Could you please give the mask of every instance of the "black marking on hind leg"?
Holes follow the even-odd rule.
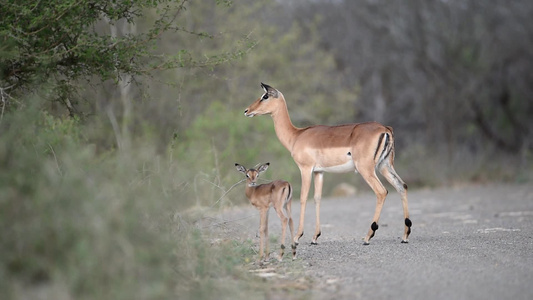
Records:
[[[284,250],[285,249],[285,245],[283,244],[281,244],[281,249]]]
[[[297,246],[299,244],[299,240],[304,234],[303,230],[302,232],[299,236],[298,235],[294,241],[294,242]]]
[[[375,234],[375,233],[379,227],[377,223],[375,222],[374,221],[371,225],[371,228],[373,232],[372,233],[369,239],[373,238]]]
[[[376,231],[379,227],[377,223],[375,222],[374,221],[371,225],[371,229],[374,231]]]
[[[406,218],[405,221],[405,225],[410,228],[412,225],[412,223],[410,219],[408,218]]]
[[[291,247],[293,250],[296,250],[297,246],[294,244],[292,244]]]
[[[311,245],[316,245],[319,244],[315,241],[319,238],[318,237],[322,236],[321,235],[321,231],[319,231],[319,232],[315,238],[315,240],[311,242]]]
[[[408,236],[411,232],[411,229],[412,223],[410,219],[408,218],[405,219],[405,224],[408,228],[407,234]]]
[[[407,184],[404,183],[403,186],[405,190],[408,190],[408,188]]]
[[[405,224],[408,228],[406,237],[407,236],[408,238],[409,234],[410,236],[412,223],[411,220],[408,218],[406,218],[405,220]],[[408,241],[406,240],[402,240],[402,243],[408,243]]]

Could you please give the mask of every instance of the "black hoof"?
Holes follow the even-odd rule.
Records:
[[[409,243],[408,240],[402,240],[401,242],[402,244],[406,244]]]
[[[370,245],[370,243],[368,242],[363,242],[363,245],[367,246],[365,245]]]
[[[316,242],[311,242],[311,245],[318,245],[318,243]]]

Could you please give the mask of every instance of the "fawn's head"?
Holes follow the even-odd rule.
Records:
[[[257,115],[271,114],[277,110],[284,99],[282,93],[275,89],[261,82],[261,86],[265,92],[261,96],[248,107],[244,112],[245,116],[250,117]]]
[[[259,176],[259,174],[267,170],[269,164],[267,161],[267,163],[259,165],[258,167],[247,169],[243,166],[237,163],[235,163],[236,169],[240,172],[244,174],[245,174],[248,186],[252,187],[257,185],[257,180]]]

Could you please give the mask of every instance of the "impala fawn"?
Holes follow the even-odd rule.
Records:
[[[286,181],[280,180],[276,180],[272,182],[258,185],[257,181],[259,174],[267,170],[269,163],[263,164],[255,168],[247,169],[242,165],[235,163],[236,169],[246,175],[246,185],[245,192],[246,196],[252,205],[256,207],[260,212],[260,229],[259,227],[260,239],[259,262],[261,265],[263,260],[268,260],[269,254],[268,221],[268,213],[271,206],[273,206],[277,214],[281,220],[282,229],[281,244],[279,259],[281,261],[284,254],[285,245],[286,229],[288,223],[291,235],[293,260],[296,258],[296,245],[294,242],[294,236],[293,221],[291,215],[292,186]],[[266,255],[264,255],[264,248],[266,248]]]

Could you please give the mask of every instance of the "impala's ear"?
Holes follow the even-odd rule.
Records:
[[[269,166],[269,162],[268,162],[264,164],[262,164],[262,165],[257,168],[259,169],[257,169],[259,173],[261,173],[267,170]]]
[[[278,96],[278,91],[274,88],[270,86],[263,83],[261,83],[261,86],[267,94],[271,97],[277,98]]]
[[[235,163],[236,169],[240,172],[246,174],[246,168],[243,166],[237,163]]]

